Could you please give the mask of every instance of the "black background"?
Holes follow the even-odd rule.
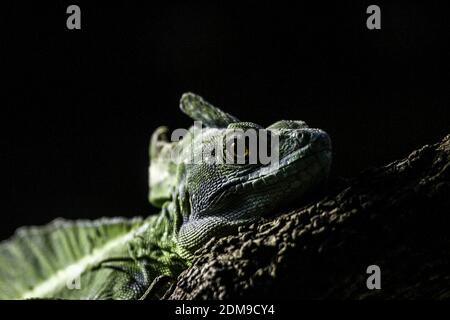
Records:
[[[385,4],[378,1],[382,12],[382,30],[366,29],[366,8],[372,2],[350,1],[329,4],[318,1],[316,5],[258,1],[242,3],[203,1],[98,3],[84,2],[25,3],[21,1],[5,13],[13,18],[3,37],[10,57],[1,60],[13,70],[7,80],[16,90],[10,90],[5,119],[8,124],[6,166],[10,206],[2,214],[1,238],[7,238],[18,226],[45,223],[56,217],[77,218],[146,215],[155,211],[147,202],[148,143],[151,132],[159,125],[169,125],[172,129],[189,126],[190,120],[178,111],[178,99],[184,91],[193,91],[241,119],[267,125],[281,119],[300,119],[327,131],[332,137],[334,149],[333,174],[348,177],[369,166],[379,165],[406,155],[412,150],[426,143],[433,143],[449,132],[449,83],[448,12],[442,4],[391,1]],[[82,30],[68,30],[66,9],[71,3],[81,6]]]

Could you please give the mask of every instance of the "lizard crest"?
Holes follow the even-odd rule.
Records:
[[[80,220],[71,221],[59,219],[45,226],[20,228],[13,237],[0,243],[0,298],[15,299],[40,298],[84,299],[152,299],[165,297],[179,274],[190,266],[194,252],[211,239],[232,233],[240,226],[256,221],[266,214],[294,199],[300,199],[318,186],[327,178],[331,161],[331,144],[328,135],[322,130],[309,128],[303,121],[279,121],[266,128],[250,122],[243,122],[211,105],[198,96],[188,93],[181,97],[181,109],[195,121],[189,130],[174,130],[169,142],[167,127],[158,128],[152,136],[150,151],[150,202],[161,209],[159,213],[143,218],[105,218],[92,221]],[[73,291],[74,283],[80,285]]]
[[[331,161],[331,144],[329,136],[322,130],[309,128],[304,121],[279,121],[266,128],[250,122],[241,122],[236,118],[211,105],[200,97],[191,93],[186,93],[181,97],[180,109],[194,120],[201,123],[202,127],[192,126],[180,141],[176,134],[174,141],[170,142],[167,136],[168,131],[166,127],[159,127],[151,138],[149,180],[150,189],[149,199],[152,204],[159,207],[168,202],[174,203],[182,217],[178,227],[176,240],[185,256],[191,254],[212,238],[229,234],[236,230],[239,226],[254,222],[262,216],[294,199],[298,199],[323,183],[329,173]],[[257,133],[254,142],[258,147],[269,148],[268,154],[277,154],[276,162],[262,163],[248,163],[250,138],[246,133],[252,130]],[[229,155],[226,148],[229,135],[236,132],[244,133],[244,141],[241,155],[244,161],[237,163],[228,163],[223,158]],[[260,144],[261,137],[267,137],[267,142]],[[278,141],[275,148],[270,144],[274,140]],[[226,151],[220,154],[221,144]],[[235,156],[239,153],[232,145]],[[195,134],[196,129],[201,130],[201,134]],[[240,135],[232,135],[234,139]]]

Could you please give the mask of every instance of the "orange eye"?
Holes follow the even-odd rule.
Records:
[[[249,162],[250,153],[249,142],[241,138],[237,137],[233,137],[233,140],[229,140],[230,142],[229,144],[227,143],[224,144],[224,148],[225,160],[230,164],[248,164]]]

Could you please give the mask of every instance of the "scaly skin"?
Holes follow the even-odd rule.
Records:
[[[192,145],[196,146],[194,153],[200,153],[213,147],[217,141],[223,139],[228,129],[262,129],[259,125],[247,122],[242,122],[212,106],[196,95],[188,93],[181,97],[181,109],[195,120],[207,124],[202,136],[190,134],[179,142],[170,143],[164,138],[165,128],[159,128],[152,137],[150,176],[150,201],[155,205],[169,201],[179,204],[183,220],[176,240],[184,256],[189,256],[214,236],[219,237],[232,232],[239,226],[250,223],[279,206],[287,203],[294,198],[298,199],[321,184],[328,176],[331,160],[331,144],[328,135],[322,130],[309,128],[303,121],[278,121],[266,129],[279,135],[279,168],[269,165],[246,165],[206,163],[183,163],[193,155],[183,151],[190,150]],[[176,149],[182,159],[170,160],[169,153]],[[152,181],[152,172],[157,172],[157,177]],[[162,175],[173,179],[158,179]],[[192,127],[189,132],[194,132]]]
[[[195,121],[202,121],[204,126],[201,136],[194,134],[196,127],[191,127],[188,134],[179,142],[169,142],[166,136],[168,130],[164,127],[158,128],[152,136],[150,151],[149,202],[162,209],[160,213],[143,220],[99,220],[91,222],[81,221],[69,222],[60,220],[44,227],[22,229],[11,239],[0,244],[0,298],[20,299],[37,297],[83,299],[129,299],[160,298],[172,280],[184,269],[188,267],[195,252],[213,237],[217,238],[234,232],[239,226],[254,222],[264,215],[294,199],[298,199],[316,188],[327,178],[331,162],[331,144],[328,135],[319,129],[310,129],[303,121],[279,121],[263,130],[279,138],[279,164],[232,164],[203,161],[196,161],[199,155],[222,156],[211,152],[230,130],[264,129],[254,123],[244,122],[212,106],[196,95],[189,93],[181,97],[181,109]],[[76,290],[67,287],[67,279],[80,276],[81,288]]]
[[[185,160],[192,160],[192,153],[188,152],[194,146],[194,155],[213,148],[218,140],[223,140],[228,129],[264,129],[258,125],[247,122],[242,122],[212,106],[196,95],[188,93],[182,96],[181,109],[195,120],[203,122],[207,127],[203,129],[203,136],[188,134],[181,142],[169,143],[164,136],[166,128],[159,128],[152,137],[150,176],[150,201],[155,205],[169,201],[179,204],[183,220],[176,239],[183,256],[191,256],[194,251],[202,246],[213,236],[220,237],[234,231],[239,226],[253,222],[265,214],[293,199],[298,199],[319,185],[327,178],[331,162],[331,144],[328,135],[322,130],[309,128],[303,121],[279,121],[265,129],[279,136],[279,167],[255,164],[251,165],[221,164],[190,161],[187,165]],[[170,160],[169,154],[176,150],[180,158]],[[158,179],[161,175],[172,179]],[[153,180],[152,172],[158,172]],[[195,129],[190,128],[190,133]]]

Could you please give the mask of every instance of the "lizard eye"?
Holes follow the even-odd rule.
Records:
[[[224,150],[225,159],[224,159],[227,164],[234,164],[236,165],[249,164],[249,161],[251,153],[249,143],[247,139],[240,137],[234,137],[227,143],[225,143]]]
[[[250,154],[250,149],[248,145],[247,141],[244,141],[244,146],[243,151],[240,151],[238,145],[239,147],[239,142],[235,142],[232,144],[233,156],[235,163],[239,163],[239,160],[243,160],[244,164],[248,164],[248,162]]]

